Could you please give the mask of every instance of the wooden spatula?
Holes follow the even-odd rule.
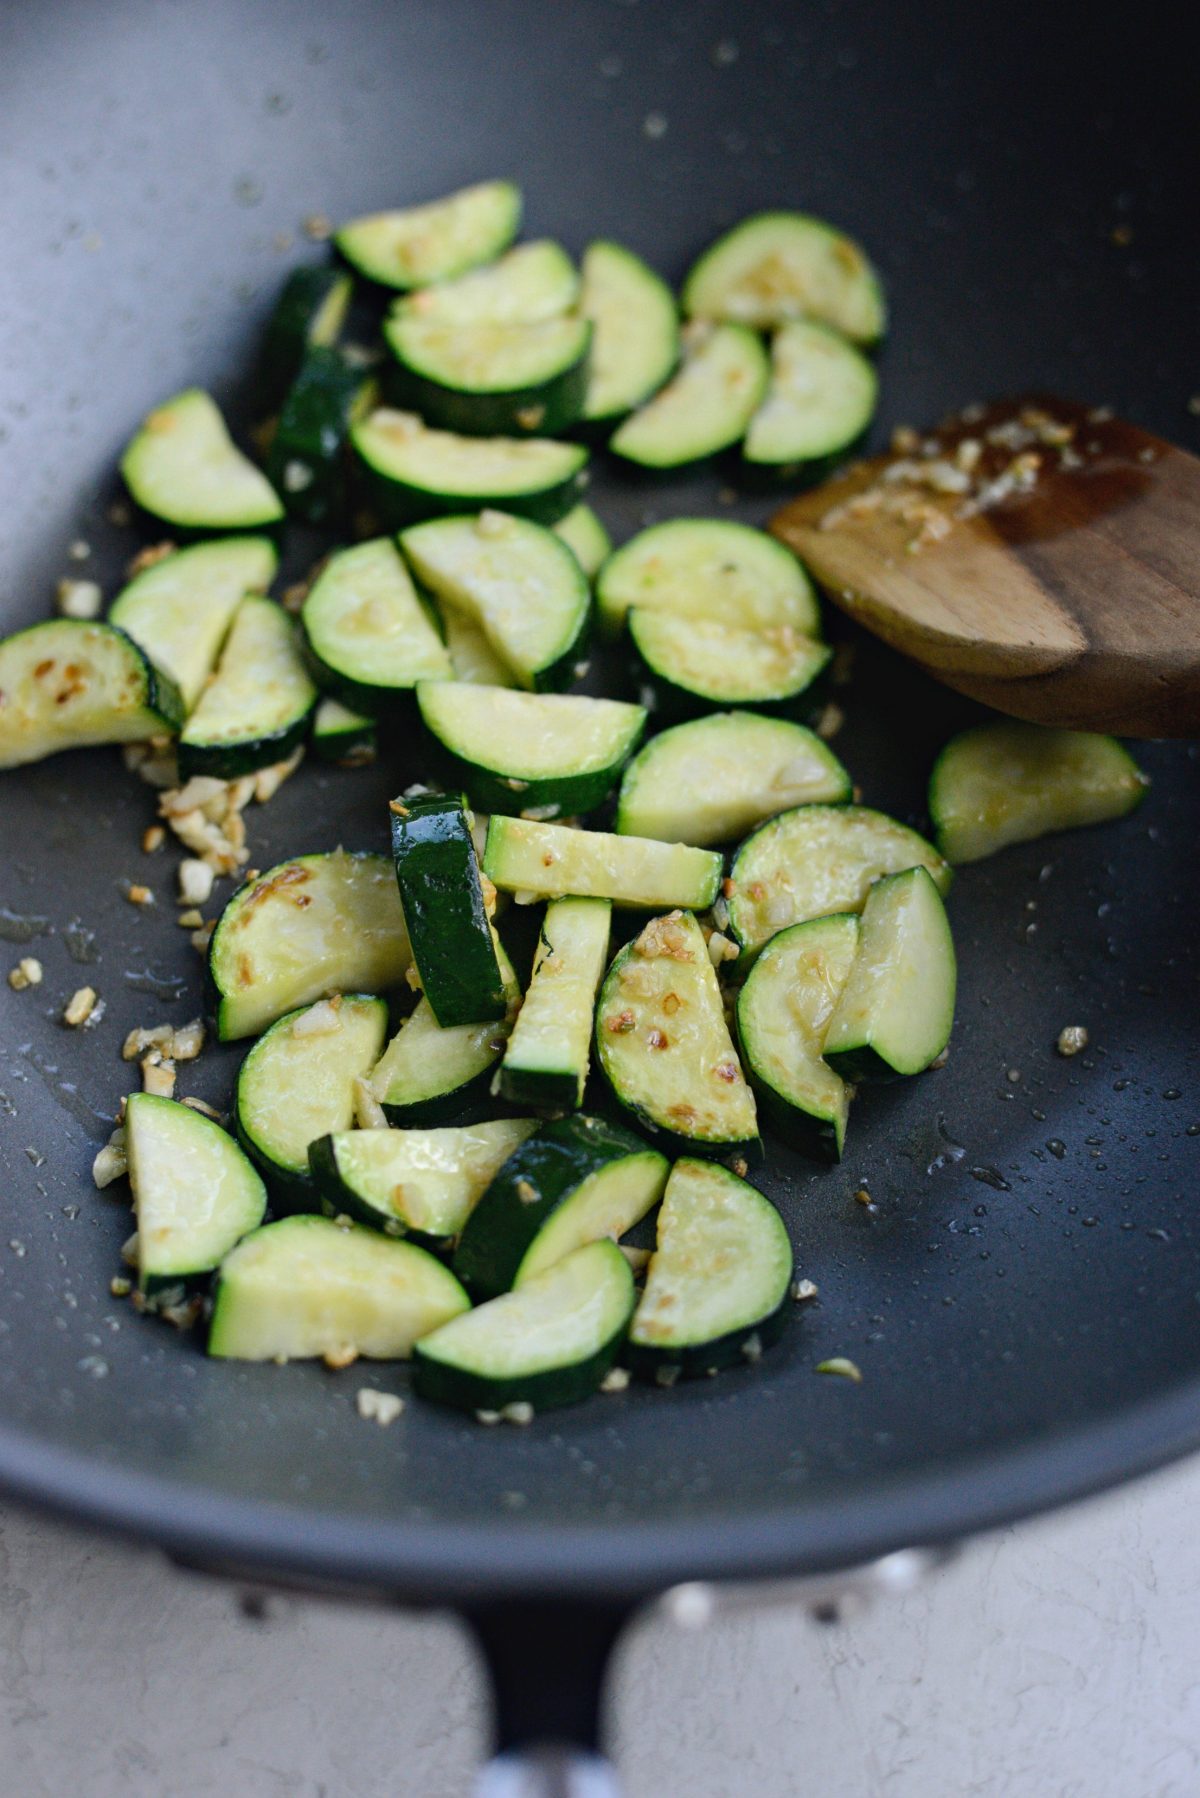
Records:
[[[924,437],[899,432],[892,454],[860,463],[788,504],[772,521],[771,529],[797,552],[835,603],[946,684],[1015,717],[1051,725],[1155,737],[1200,734],[1200,460],[1103,410],[1036,395],[958,414]]]

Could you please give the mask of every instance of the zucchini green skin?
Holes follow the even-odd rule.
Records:
[[[138,1091],[128,1097],[126,1122],[132,1187],[139,1230],[138,1247],[139,1291],[150,1297],[190,1286],[208,1275],[243,1236],[260,1226],[268,1198],[263,1180],[233,1138],[215,1121],[171,1099]],[[188,1203],[188,1177],[199,1180],[209,1206],[204,1216],[197,1219]]]
[[[390,404],[419,413],[429,424],[464,436],[553,436],[570,428],[582,414],[588,379],[588,334],[583,334],[581,351],[576,358],[543,381],[520,387],[496,390],[473,390],[448,384],[424,371],[406,357],[404,318],[389,320],[383,332],[393,357],[383,372],[383,389]]]
[[[516,733],[524,711],[533,714],[540,700],[523,694],[513,694],[511,707],[502,701],[505,711],[512,711],[513,735],[493,736],[494,761],[489,765],[458,753],[451,740],[452,732],[438,712],[454,688],[441,682],[421,683],[417,686],[417,699],[423,722],[436,741],[448,776],[447,784],[463,788],[475,808],[483,812],[518,816],[531,809],[548,816],[545,808],[554,807],[554,816],[575,816],[599,807],[619,781],[622,769],[640,742],[645,726],[645,712],[642,708],[640,724],[631,710],[630,727],[612,759],[599,766],[577,773],[531,774],[519,764],[520,746]],[[481,711],[495,696],[484,692],[477,701]],[[528,707],[521,705],[528,696],[532,701]],[[503,763],[512,756],[507,770]],[[438,687],[447,687],[439,696]]]
[[[631,1271],[622,1253],[612,1242],[595,1242],[575,1252],[575,1256],[586,1257],[589,1266],[600,1270],[623,1301],[612,1331],[589,1353],[570,1363],[506,1376],[497,1376],[442,1360],[427,1344],[418,1343],[414,1351],[414,1389],[421,1397],[467,1411],[498,1410],[511,1403],[529,1403],[537,1412],[582,1401],[593,1393],[616,1360],[637,1300]],[[566,1263],[559,1264],[542,1277],[552,1279]],[[511,1296],[506,1294],[491,1303],[508,1304]]]
[[[249,1118],[248,1093],[260,1063],[265,1061],[269,1069],[274,1058],[287,1052],[283,1039],[306,1008],[299,1008],[275,1021],[258,1039],[243,1060],[235,1083],[233,1113],[236,1139],[266,1180],[275,1212],[311,1212],[320,1209],[320,1197],[306,1156],[301,1164],[284,1159],[277,1144],[255,1128]],[[344,1052],[340,1069],[351,1081],[356,1073],[365,1077],[381,1052],[387,1024],[387,1001],[367,995],[343,994],[343,1005],[357,1007],[368,1032],[374,1024],[374,1041],[359,1046],[361,1059],[348,1065]],[[336,1122],[336,1128],[349,1128],[354,1112],[352,1091],[347,1091],[344,1115]]]
[[[836,1163],[842,1155],[848,1097],[840,1088],[840,1074],[830,1082],[829,1105],[823,1109],[812,1087],[802,1092],[794,1075],[786,1085],[782,1071],[771,1067],[769,1055],[762,1053],[763,1004],[770,1008],[772,997],[788,993],[790,1006],[788,1041],[794,1052],[802,1045],[820,1073],[820,1063],[798,1028],[797,1012],[816,1038],[820,1025],[808,1009],[804,978],[787,961],[795,951],[820,957],[818,984],[821,1005],[831,1007],[830,992],[840,992],[858,947],[859,925],[856,913],[838,913],[795,924],[778,933],[764,948],[739,991],[734,1013],[739,1050],[761,1114],[777,1137],[814,1159]]]
[[[311,525],[329,525],[343,520],[348,504],[348,472],[346,451],[351,425],[370,403],[375,384],[336,347],[310,347],[282,406],[265,468],[290,517]]]
[[[296,268],[287,278],[265,331],[256,390],[257,402],[264,410],[279,404],[299,372],[306,355],[313,347],[330,345],[339,335],[353,291],[353,278],[347,270],[333,263]]]
[[[794,1268],[793,1249],[780,1214],[763,1193],[727,1169],[686,1157],[674,1165],[658,1216],[656,1245],[625,1349],[625,1360],[633,1372],[658,1380],[711,1374],[753,1359],[780,1336],[792,1307],[790,1292]],[[700,1321],[689,1302],[695,1290],[701,1292]],[[704,1333],[723,1324],[715,1336]]]
[[[621,1353],[621,1361],[637,1377],[657,1382],[668,1369],[684,1378],[703,1377],[732,1368],[747,1365],[746,1344],[755,1337],[763,1350],[774,1345],[782,1336],[795,1302],[787,1294],[779,1306],[760,1322],[728,1333],[705,1344],[683,1347],[659,1348],[626,1340]]]
[[[491,1093],[491,1088],[503,1045],[481,1070],[471,1073],[458,1084],[444,1091],[410,1103],[401,1103],[381,1098],[380,1103],[389,1125],[400,1128],[428,1128],[463,1125],[511,1114],[511,1107],[504,1103],[497,1103]]]
[[[368,506],[386,531],[400,532],[410,525],[434,518],[488,509],[504,511],[550,527],[564,517],[581,498],[586,482],[587,450],[580,446],[578,462],[559,478],[523,492],[495,494],[490,492],[448,493],[382,472],[367,460],[353,430],[350,437],[359,455],[362,490]]]
[[[185,781],[195,775],[205,775],[229,781],[284,760],[304,741],[308,733],[313,707],[310,703],[301,715],[277,731],[229,745],[179,744],[178,763],[181,780]]]
[[[641,628],[642,614],[635,608],[628,613],[628,629],[634,653],[632,672],[639,689],[652,696],[655,715],[666,723],[682,723],[721,710],[750,709],[764,716],[802,722],[818,717],[826,702],[833,648],[822,645],[813,657],[805,678],[774,692],[747,689],[735,694],[708,689],[700,680],[691,680],[671,665],[669,656],[650,643],[657,624],[654,612],[646,615],[646,628]],[[695,625],[703,630],[709,621],[696,619]]]
[[[346,767],[356,767],[368,765],[376,760],[378,727],[375,719],[357,712],[328,697],[319,703],[314,717],[311,744],[314,755],[320,760],[329,764]]]
[[[667,1178],[668,1161],[627,1130],[593,1115],[577,1114],[545,1124],[510,1156],[476,1206],[464,1227],[452,1264],[455,1274],[476,1298],[492,1298],[514,1286],[524,1258],[545,1224],[587,1179],[612,1164],[648,1156],[661,1171],[660,1191]]]
[[[464,805],[460,798],[438,797],[391,802],[391,830],[393,855],[412,952],[424,993],[442,1029],[504,1018],[508,1002],[484,904],[478,864]]]
[[[228,781],[283,760],[306,738],[318,695],[304,665],[294,623],[276,602],[259,595],[247,595],[236,612],[215,673],[184,726],[177,749],[181,779],[203,774]]]
[[[0,685],[6,690],[7,702],[0,712],[0,769],[21,765],[65,749],[139,740],[180,730],[185,716],[184,702],[175,682],[155,668],[139,645],[120,628],[101,621],[51,619],[29,627],[0,642]],[[107,705],[88,704],[88,690],[80,688],[79,670],[89,665],[111,678],[119,674],[120,685]],[[102,660],[110,664],[106,671],[97,669]]]

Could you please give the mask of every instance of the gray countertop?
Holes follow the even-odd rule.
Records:
[[[630,1798],[791,1798],[796,1792],[867,1798],[1193,1798],[1200,1786],[1200,1679],[1195,1654],[1200,1573],[1200,1461],[1088,1505],[978,1541],[915,1593],[825,1628],[786,1608],[721,1621],[700,1635],[682,1635],[657,1618],[631,1632],[613,1686],[613,1745]],[[457,1624],[312,1602],[271,1599],[260,1622],[246,1617],[231,1590],[172,1570],[153,1554],[79,1534],[0,1508],[0,1798],[162,1798],[185,1792],[199,1798],[451,1798],[466,1793],[486,1739],[482,1678]]]

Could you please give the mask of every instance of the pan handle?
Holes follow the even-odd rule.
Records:
[[[513,1600],[481,1605],[464,1612],[486,1662],[492,1690],[496,1755],[480,1774],[473,1798],[621,1798],[615,1773],[600,1751],[604,1683],[611,1655],[630,1615],[630,1607]]]

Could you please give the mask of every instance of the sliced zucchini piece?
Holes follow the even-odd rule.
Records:
[[[791,478],[803,472],[809,479],[851,448],[868,428],[877,403],[878,379],[873,365],[839,333],[821,324],[798,321],[783,325],[773,336],[771,347],[771,378],[764,400],[750,422],[742,450],[746,463]]]
[[[512,668],[497,655],[483,629],[473,618],[451,606],[445,606],[441,614],[446,643],[456,680],[484,686],[513,688],[519,684]]]
[[[231,536],[181,549],[148,567],[124,587],[109,610],[109,623],[122,629],[139,644],[153,663],[176,682],[187,710],[196,703],[212,671],[238,605],[246,594],[265,592],[274,577],[278,562],[277,550],[269,537]]]
[[[861,248],[850,238],[821,220],[802,213],[776,211],[750,216],[722,236],[699,257],[685,280],[682,299],[685,312],[692,317],[728,320],[758,328],[770,328],[800,317],[825,322],[855,342],[870,344],[882,337],[886,324],[885,302],[879,279]]]
[[[611,241],[600,240],[588,245],[582,260],[583,283],[579,309],[594,325],[584,417],[591,423],[614,422],[644,402],[668,380],[679,358],[680,342],[678,311],[673,293],[654,271],[631,251]]]
[[[1150,782],[1117,739],[1096,734],[1053,729],[1011,720],[998,720],[961,733],[947,744],[935,764],[929,788],[929,807],[938,846],[949,863],[960,864],[984,858],[1013,843],[1035,839],[1050,832],[1108,821],[1125,815],[1139,804]]]
[[[607,561],[596,584],[599,624],[610,639],[621,634],[627,612],[634,607],[690,618],[709,618],[732,627],[760,630],[787,627],[811,637],[820,635],[820,612],[815,592],[801,563],[782,544],[758,529],[723,519],[686,518],[670,520],[639,532]]]
[[[476,1298],[492,1298],[539,1275],[585,1244],[607,1238],[617,1241],[659,1201],[670,1169],[665,1156],[649,1148],[630,1132],[596,1117],[579,1115],[549,1123],[523,1143],[500,1169],[466,1221],[453,1261],[454,1271]]]
[[[470,1308],[467,1296],[448,1268],[420,1247],[317,1215],[297,1215],[260,1228],[223,1261],[218,1279],[207,1351],[212,1356],[256,1362],[329,1357],[335,1366],[347,1366],[356,1356],[384,1360],[408,1358],[416,1341]]]
[[[604,899],[568,897],[550,901],[543,918],[531,979],[500,1067],[499,1090],[507,1100],[545,1109],[575,1109],[582,1105],[589,1065],[596,993],[606,965],[611,922],[611,903]]]
[[[370,1077],[371,1087],[390,1123],[406,1128],[469,1122],[491,1109],[490,1090],[495,1065],[502,1054],[520,1001],[520,988],[500,941],[493,931],[493,940],[504,983],[508,1009],[505,1018],[498,1021],[443,1028],[439,1026],[427,998],[423,996],[392,1040]]]
[[[473,1208],[505,1162],[537,1126],[532,1119],[504,1119],[467,1126],[427,1130],[352,1129],[325,1136],[310,1145],[309,1163],[326,1209],[334,1215],[343,1214],[390,1235],[406,1235],[425,1246],[443,1248],[459,1236]]]
[[[171,398],[148,415],[122,455],[121,473],[134,501],[152,516],[186,532],[249,531],[276,523],[284,517],[284,507],[267,478],[234,444],[217,404],[203,389],[188,389]]]
[[[387,1034],[387,1006],[384,1000],[360,995],[337,995],[279,1018],[252,1047],[240,1066],[235,1089],[234,1114],[237,1138],[268,1181],[276,1204],[295,1210],[317,1210],[318,1192],[309,1172],[308,1146],[319,1137],[349,1128],[355,1118],[356,1080],[367,1075],[379,1058]]]
[[[856,805],[834,806],[811,804],[789,810],[765,823],[742,843],[731,865],[730,931],[746,953],[751,955],[780,930],[805,919],[846,911],[860,912],[873,883],[885,875],[918,865],[926,866],[942,893],[950,887],[951,870],[928,842],[917,833],[878,811]]]
[[[355,285],[349,272],[335,264],[298,267],[287,278],[266,328],[259,374],[258,397],[263,408],[278,405],[297,376],[307,353],[313,348],[330,346],[339,338]]]
[[[598,1060],[618,1100],[647,1128],[702,1154],[758,1150],[756,1106],[730,1037],[717,978],[700,927],[690,912],[674,912],[654,919],[617,955],[602,985],[595,1019]]]
[[[579,814],[598,806],[615,785],[644,728],[646,713],[641,706],[584,696],[519,692],[458,681],[419,684],[416,697],[424,723],[446,752],[456,777],[466,789],[473,805],[490,812],[519,814],[533,809],[539,817]]]
[[[677,1375],[704,1375],[751,1361],[782,1334],[790,1306],[793,1255],[785,1224],[767,1197],[726,1169],[687,1158],[674,1166],[658,1218],[657,1243],[630,1330],[626,1356],[632,1370],[665,1383]]]
[[[285,759],[304,737],[318,695],[300,653],[294,621],[279,605],[266,597],[248,596],[238,607],[216,670],[181,733],[178,752],[181,778],[202,774],[229,780]]]
[[[132,742],[178,730],[184,717],[184,702],[171,679],[153,667],[140,647],[120,630],[100,621],[57,619],[31,626],[0,642],[0,769],[33,762],[62,750],[111,743]]]
[[[842,1153],[850,1096],[845,1080],[821,1058],[826,1030],[853,963],[859,940],[859,920],[854,913],[841,913],[791,926],[773,937],[757,958],[738,996],[736,1014],[739,1045],[762,1114],[778,1134],[805,1152],[836,1161]]]
[[[665,730],[645,745],[629,763],[622,781],[616,824],[617,833],[706,846],[735,842],[776,812],[809,802],[840,802],[851,798],[852,778],[824,741],[800,724],[745,712],[714,713]]]
[[[377,754],[377,725],[375,719],[348,708],[336,699],[326,698],[319,703],[314,720],[312,736],[313,752],[320,760],[346,767],[366,766],[374,762]]]
[[[522,686],[539,692],[569,685],[585,652],[590,619],[590,590],[575,556],[553,532],[522,518],[486,510],[476,515],[433,520],[404,531],[399,542],[418,579],[446,606],[461,609],[484,630],[495,653],[515,671]]]
[[[586,479],[587,449],[581,445],[536,438],[476,438],[426,428],[417,415],[380,407],[352,428],[351,441],[365,469],[368,497],[381,520],[389,529],[399,529],[420,520],[493,507],[552,526],[575,505]]]
[[[137,1223],[138,1285],[144,1294],[184,1285],[212,1271],[241,1238],[261,1224],[268,1201],[263,1181],[233,1138],[212,1119],[175,1100],[139,1092],[127,1099],[125,1123],[129,1172]]]
[[[493,942],[469,820],[461,797],[439,795],[390,802],[392,851],[412,955],[422,990],[441,1029],[503,1019],[507,1008],[504,980]]]
[[[823,1052],[831,1068],[853,1082],[921,1073],[943,1051],[950,1039],[955,1005],[956,961],[951,932],[939,891],[924,866],[882,878],[870,889],[862,915],[858,952],[828,1024]]]
[[[337,552],[329,560],[304,601],[301,618],[306,648],[319,681],[345,704],[374,716],[394,714],[418,681],[449,678],[452,672],[451,658],[413,584],[407,568],[393,540],[383,536]]]
[[[717,896],[723,867],[720,855],[707,850],[496,815],[489,820],[483,870],[498,888],[542,899],[570,896],[607,898],[621,905],[650,911],[668,907],[707,908]]]
[[[283,1013],[338,992],[383,992],[401,982],[412,959],[390,856],[352,853],[340,849],[326,854],[310,854],[276,865],[234,893],[220,915],[210,943],[208,969],[218,1036],[224,1042],[260,1032]]]
[[[521,191],[510,181],[491,179],[422,205],[363,216],[341,227],[333,239],[341,255],[364,276],[381,285],[406,290],[454,278],[498,256],[515,238],[521,217]]]
[[[347,509],[348,440],[351,427],[371,404],[375,382],[365,373],[361,361],[332,346],[310,348],[284,401],[267,455],[266,472],[290,516],[315,526],[339,523]]]
[[[785,625],[756,630],[734,627],[710,618],[675,617],[666,612],[633,608],[627,615],[630,637],[661,710],[687,713],[715,705],[791,709],[802,699],[811,707],[813,686],[827,667],[834,653],[828,646]]]
[[[677,372],[663,388],[622,423],[608,443],[612,454],[646,469],[674,469],[715,455],[740,441],[766,390],[770,364],[758,336],[738,325],[691,325],[683,334],[683,359]]]
[[[452,325],[528,323],[559,316],[573,308],[579,295],[579,277],[569,255],[560,245],[549,240],[533,240],[509,250],[496,261],[452,280],[400,297],[393,302],[393,316],[411,316]]]
[[[588,1244],[513,1291],[487,1302],[421,1339],[415,1351],[414,1386],[421,1397],[469,1411],[498,1411],[511,1404],[527,1404],[537,1411],[581,1401],[595,1391],[615,1360],[636,1301],[632,1275],[627,1260],[613,1242],[600,1241]]]
[[[581,501],[553,527],[555,532],[571,549],[589,581],[593,580],[599,569],[612,552],[612,543],[607,529],[591,507]]]
[[[549,317],[532,322],[500,323],[490,321],[459,324],[407,313],[391,317],[384,325],[384,337],[395,361],[385,376],[388,393],[397,404],[420,413],[433,426],[477,436],[549,436],[567,429],[581,414],[586,390],[591,326],[578,316]]]

